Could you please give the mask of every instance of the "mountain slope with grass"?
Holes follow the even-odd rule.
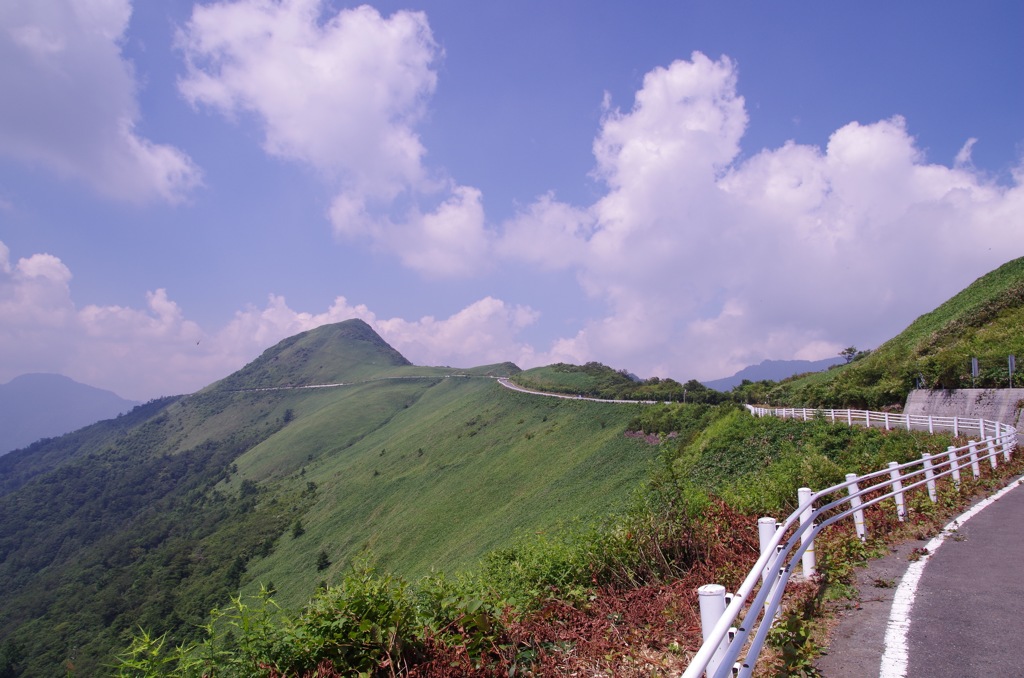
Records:
[[[75,675],[93,675],[141,626],[176,643],[197,635],[211,610],[227,603],[231,594],[272,584],[282,604],[301,607],[320,584],[336,580],[359,558],[409,578],[437,569],[455,573],[519,534],[547,529],[577,516],[602,515],[622,505],[646,473],[656,448],[624,435],[634,407],[539,398],[502,388],[494,378],[519,371],[511,362],[466,369],[413,366],[357,319],[319,328],[281,342],[245,368],[195,394],[151,402],[125,415],[0,457],[0,585],[5,593],[0,612],[0,657],[18,656],[27,675],[56,675],[73,665]]]
[[[847,365],[780,383],[767,394],[771,402],[793,405],[878,408],[903,404],[918,380],[928,389],[983,388],[1008,387],[1008,355],[1024,357],[1024,257],[1011,261],[980,278],[933,311],[918,318],[907,329],[866,356]],[[971,357],[979,358],[980,376],[972,380]],[[1018,372],[1016,386],[1024,381]]]
[[[394,661],[435,665],[435,675],[530,671],[677,671],[689,646],[684,632],[695,625],[689,599],[695,586],[714,580],[731,587],[755,554],[755,515],[788,509],[797,487],[825,485],[847,472],[944,449],[951,441],[902,432],[854,432],[840,425],[755,419],[709,390],[669,383],[688,403],[645,405],[548,398],[503,389],[496,377],[507,377],[542,390],[640,396],[666,384],[637,380],[602,365],[554,366],[521,372],[510,362],[467,369],[412,366],[360,321],[346,321],[287,339],[235,374],[195,394],[151,402],[115,419],[0,457],[0,673],[96,675],[124,647],[122,675],[251,675],[268,661],[302,675],[326,660],[346,671],[395,668]],[[876,406],[902,401],[909,375],[923,374],[936,385],[963,381],[960,353],[975,350],[984,367],[1008,351],[1024,354],[1020,339],[1024,260],[1016,260],[985,277],[870,355],[825,373],[779,384],[755,383],[780,400]],[[166,659],[171,663],[149,674],[132,669]],[[255,609],[231,597],[240,593],[262,601]],[[217,625],[210,622],[211,610],[228,610]]]

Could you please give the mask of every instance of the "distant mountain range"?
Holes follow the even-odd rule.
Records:
[[[823,371],[834,365],[842,364],[845,360],[839,356],[816,361],[798,360],[765,360],[758,364],[744,368],[732,376],[715,380],[703,381],[704,386],[720,391],[728,391],[737,386],[744,380],[755,382],[765,380],[778,381],[801,373]]]
[[[141,403],[124,399],[112,392],[83,384],[61,375],[35,373],[22,375],[0,386],[0,455],[26,446],[42,438],[59,436],[104,419],[108,419],[130,410]]]

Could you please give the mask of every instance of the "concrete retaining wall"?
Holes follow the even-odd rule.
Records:
[[[904,412],[915,415],[960,416],[980,418],[1010,424],[1021,430],[1022,420],[1021,408],[1024,403],[1024,388],[1012,389],[969,389],[947,390],[914,390],[909,394]]]

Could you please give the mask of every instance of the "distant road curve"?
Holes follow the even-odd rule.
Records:
[[[594,398],[558,393],[553,393],[533,390],[524,388],[513,383],[507,378],[498,376],[497,380],[499,384],[511,390],[533,395],[543,396],[573,400],[584,400],[594,402],[626,404],[656,404],[660,401],[650,400],[605,399]]]
[[[473,375],[461,373],[442,375],[411,375],[380,377],[359,381],[304,385],[292,385],[246,389],[232,389],[231,392],[261,392],[285,390],[335,388],[386,380],[409,379],[468,378],[487,378],[494,379],[504,387],[514,391],[532,395],[572,400],[583,400],[593,402],[621,404],[657,404],[662,401],[650,400],[602,399],[566,394],[540,391],[524,388],[513,383],[506,377],[493,377],[481,375]]]

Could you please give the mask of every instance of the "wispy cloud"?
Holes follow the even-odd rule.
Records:
[[[122,56],[120,46],[131,15],[130,0],[113,0],[101,3],[78,0],[36,0],[32,2],[8,2],[0,10],[0,153],[90,185],[96,192],[118,200],[141,202],[159,200],[177,203],[201,182],[201,173],[186,153],[170,145],[157,143],[136,133],[139,115],[133,66]]]
[[[198,6],[177,39],[187,63],[187,75],[178,84],[183,95],[195,105],[208,105],[230,118],[244,112],[256,114],[264,134],[264,151],[314,167],[338,191],[328,215],[339,237],[368,240],[374,247],[397,254],[406,265],[433,277],[462,275],[477,270],[487,245],[479,190],[457,184],[424,165],[425,149],[416,131],[437,84],[436,66],[442,55],[423,12],[397,11],[388,18],[366,5],[329,14],[321,0],[290,0],[278,3],[243,0]]]

